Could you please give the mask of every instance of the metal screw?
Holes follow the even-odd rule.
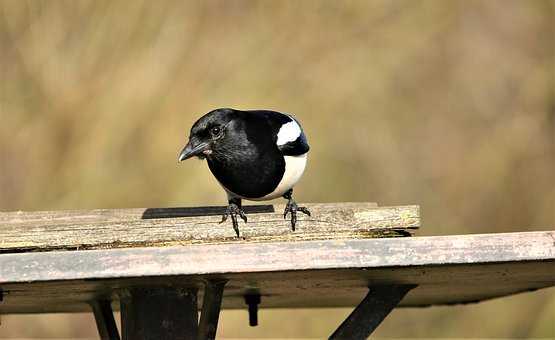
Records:
[[[249,318],[249,325],[253,327],[258,325],[258,306],[261,302],[261,298],[260,294],[248,294],[250,295],[245,295],[245,302],[248,306]]]

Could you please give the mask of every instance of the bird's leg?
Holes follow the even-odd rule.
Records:
[[[241,207],[241,198],[230,198],[228,201],[228,206],[225,213],[224,213],[220,222],[221,223],[225,222],[230,215],[231,217],[234,230],[238,238],[239,236],[240,238],[237,216],[238,215],[242,218],[246,224],[247,218],[244,212]]]
[[[291,227],[293,231],[295,231],[295,227],[297,220],[297,212],[301,212],[309,216],[311,216],[311,214],[309,210],[305,207],[299,207],[292,197],[293,189],[288,190],[283,196],[283,198],[287,199],[288,201],[284,211],[284,220],[289,212],[291,215]]]

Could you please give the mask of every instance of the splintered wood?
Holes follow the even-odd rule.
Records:
[[[375,203],[326,203],[322,204],[305,204],[313,216],[298,215],[297,231],[291,231],[289,218],[283,219],[284,205],[244,206],[248,217],[248,223],[240,222],[241,239],[236,237],[230,221],[220,224],[221,217],[226,207],[124,209],[114,210],[67,211],[47,212],[10,212],[0,213],[0,253],[15,253],[35,251],[99,249],[133,247],[168,246],[195,244],[216,244],[234,242],[265,242],[356,239],[409,236],[420,226],[419,206],[378,207]]]

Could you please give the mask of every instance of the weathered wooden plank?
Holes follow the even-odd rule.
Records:
[[[196,244],[240,243],[294,241],[405,236],[412,234],[418,227],[420,222],[418,206],[384,207],[379,208],[373,203],[342,203],[338,204],[306,204],[312,212],[312,217],[300,216],[297,231],[291,232],[288,220],[284,220],[282,216],[284,205],[268,206],[246,206],[249,223],[241,223],[240,227],[242,238],[238,240],[229,223],[219,224],[225,207],[105,210],[50,212],[16,212],[0,213],[0,253],[35,251],[100,249],[130,247],[170,246]]]
[[[450,263],[455,264],[543,260],[553,260],[555,256],[555,232],[526,232],[521,233],[487,234],[382,239],[338,240],[252,243],[232,243],[167,247],[126,248],[109,250],[38,252],[0,255],[0,283],[38,281],[179,275],[217,274],[303,270],[395,267]]]
[[[59,311],[88,311],[87,302],[96,299],[117,299],[117,292],[128,287],[188,284],[201,288],[205,279],[217,278],[229,280],[224,291],[223,308],[245,308],[244,293],[255,290],[262,294],[261,308],[274,307],[319,307],[354,306],[362,300],[369,285],[414,284],[419,285],[400,302],[404,306],[422,306],[440,304],[467,303],[555,285],[555,232],[528,232],[519,233],[378,239],[221,244],[209,245],[191,245],[182,247],[142,248],[11,254],[0,255],[0,286],[5,292],[4,300],[0,305],[0,313],[9,313]]]
[[[229,275],[231,286],[227,287],[224,295],[222,309],[246,309],[243,295],[252,287],[260,287],[263,301],[259,308],[354,307],[362,300],[368,290],[365,285],[371,282],[386,284],[390,283],[423,282],[401,302],[401,306],[405,307],[469,303],[554,286],[552,274],[555,269],[554,262],[535,265],[527,263],[523,266],[511,264],[498,264],[463,266],[448,266],[436,267],[424,266],[416,270],[403,269],[394,271],[373,269],[364,270],[336,270],[308,271],[303,275],[284,273]],[[112,290],[132,286],[191,282],[202,288],[201,279],[180,276],[178,277],[150,278],[137,280],[127,279],[100,280],[96,282],[74,281],[66,283],[16,284],[4,285],[8,291],[6,299],[0,306],[0,313],[88,312],[87,301],[95,297],[113,296]],[[279,284],[280,280],[297,282],[293,285],[285,286]],[[544,273],[540,275],[532,275],[527,272],[531,270]],[[422,276],[420,272],[425,272],[429,278]],[[452,275],[460,271],[460,275]]]

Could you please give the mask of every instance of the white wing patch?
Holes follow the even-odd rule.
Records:
[[[298,123],[294,119],[292,121],[282,125],[278,133],[277,137],[277,144],[278,146],[286,144],[286,143],[295,141],[301,134],[301,129]]]

